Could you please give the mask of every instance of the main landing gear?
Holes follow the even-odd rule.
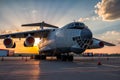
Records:
[[[57,60],[62,61],[73,61],[73,55],[66,54],[68,55],[64,54],[57,54],[56,57]],[[35,55],[35,59],[38,60],[46,60],[46,58],[47,56],[43,54],[39,55]]]

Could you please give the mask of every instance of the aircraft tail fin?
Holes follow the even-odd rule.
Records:
[[[24,24],[20,26],[35,26],[33,27],[38,26],[42,29],[44,28],[42,27],[49,27],[53,28],[57,28],[59,27],[46,23],[43,21],[44,22],[36,23]]]

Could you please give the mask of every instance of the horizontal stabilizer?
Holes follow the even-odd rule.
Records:
[[[106,46],[117,46],[115,44],[111,43],[98,39],[94,38],[96,40],[102,41]]]
[[[38,26],[44,28],[42,27],[47,27],[58,28],[58,27],[44,22],[40,22],[42,23],[37,23],[25,24],[21,25],[24,26]]]

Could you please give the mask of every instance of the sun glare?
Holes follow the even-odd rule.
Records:
[[[40,39],[39,38],[35,38],[35,41],[34,46],[38,46],[38,45],[40,41]]]

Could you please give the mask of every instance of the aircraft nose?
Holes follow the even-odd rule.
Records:
[[[82,30],[81,33],[81,38],[84,39],[91,39],[92,37],[92,32],[87,28],[86,28]]]

